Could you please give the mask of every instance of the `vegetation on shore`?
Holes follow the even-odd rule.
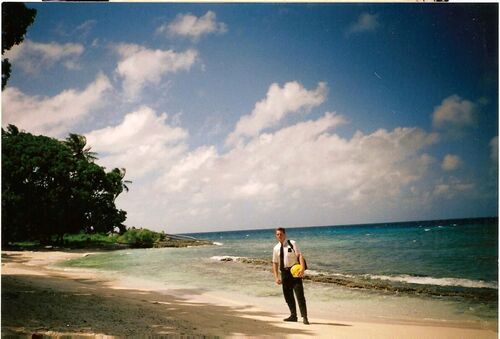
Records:
[[[126,219],[126,212],[116,208],[115,200],[124,191],[128,190],[124,169],[115,168],[109,171],[95,163],[96,154],[87,147],[85,136],[71,134],[63,141],[41,135],[37,136],[19,130],[15,125],[9,125],[6,130],[2,129],[2,245],[7,245],[11,242],[26,241],[37,241],[48,244],[56,242],[62,243],[64,234],[126,232],[123,223]]]
[[[167,234],[163,232],[156,232],[146,229],[138,229],[132,228],[121,234],[108,234],[98,233],[90,234],[86,233],[70,234],[64,234],[62,242],[55,242],[51,245],[43,244],[38,241],[24,241],[11,243],[7,248],[17,250],[59,249],[61,248],[68,249],[96,249],[111,250],[129,248],[150,248],[173,247],[185,247],[192,246],[211,245],[212,243],[208,241],[187,237]]]

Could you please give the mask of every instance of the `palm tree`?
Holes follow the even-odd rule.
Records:
[[[125,192],[129,192],[129,188],[128,188],[127,184],[131,184],[133,182],[129,180],[123,180],[126,174],[126,169],[121,167],[120,172],[122,180],[123,190],[124,188]],[[117,168],[114,169],[117,170]]]
[[[71,133],[64,142],[72,151],[75,157],[80,160],[86,160],[90,162],[97,160],[97,153],[91,151],[91,147],[85,147],[87,143],[85,136],[80,135]]]
[[[118,169],[120,168],[115,168],[107,175],[109,175],[116,178],[116,181],[115,181],[118,186],[114,186],[117,188],[114,191],[115,198],[123,191],[128,192],[129,190],[127,184],[131,184],[133,182],[129,180],[123,180],[126,174],[126,169],[124,168]]]

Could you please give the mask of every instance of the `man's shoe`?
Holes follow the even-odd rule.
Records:
[[[303,318],[303,322],[305,325],[309,325],[309,322],[307,317],[305,317]]]
[[[297,317],[292,315],[289,317],[284,319],[283,321],[288,322],[297,322]]]

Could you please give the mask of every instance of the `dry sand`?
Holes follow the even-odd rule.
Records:
[[[440,326],[433,324],[417,324],[379,323],[325,319],[310,319],[311,325],[307,326],[300,323],[283,323],[281,314],[274,314],[252,305],[243,304],[233,300],[221,298],[215,295],[188,290],[173,289],[160,292],[123,288],[118,281],[106,280],[95,273],[82,270],[66,270],[49,267],[52,263],[86,255],[85,251],[60,252],[56,251],[38,252],[16,252],[2,251],[1,336],[12,335],[30,337],[34,334],[49,336],[145,337],[163,336],[170,337],[232,337],[347,338],[498,338],[498,332],[490,329],[464,328]]]

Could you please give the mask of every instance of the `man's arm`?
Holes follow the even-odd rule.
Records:
[[[304,270],[305,266],[304,258],[296,242],[294,240],[293,244],[294,250],[296,253],[298,257],[299,264],[301,265],[301,270],[297,273],[297,277],[303,278],[302,277],[304,276],[305,268]]]
[[[281,283],[281,279],[279,271],[279,267],[278,263],[274,263],[273,261],[273,272],[276,284],[280,285]]]
[[[303,277],[304,275],[305,269],[304,269],[305,267],[304,258],[302,254],[300,252],[299,257],[299,262],[301,266],[301,270],[297,273],[298,277]]]

